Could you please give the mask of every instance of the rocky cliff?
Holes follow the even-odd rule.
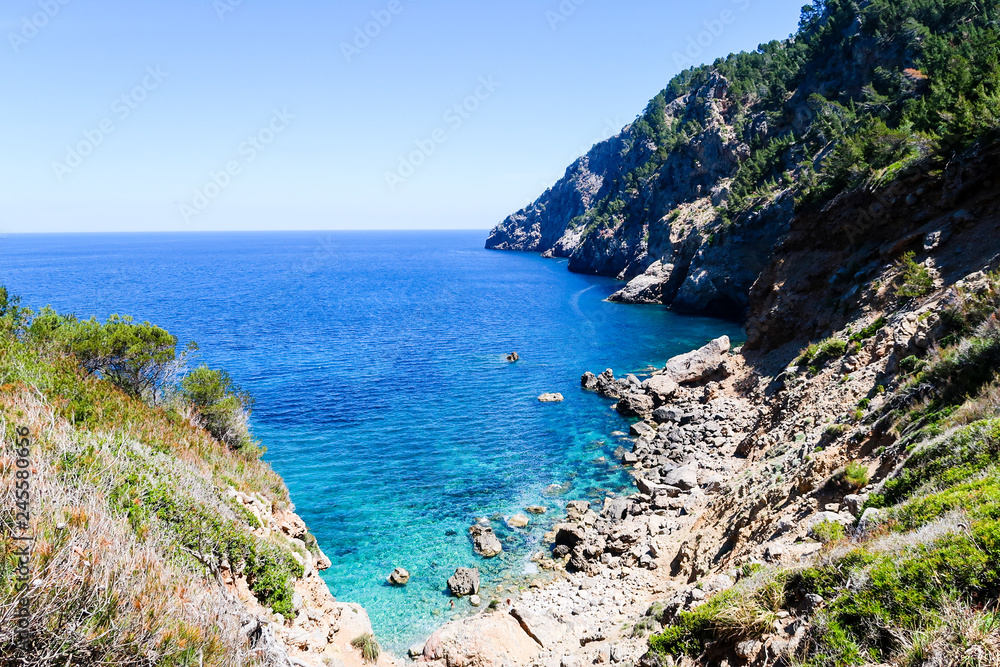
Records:
[[[997,9],[991,3],[980,12],[967,2],[945,9],[936,4],[829,1],[807,6],[796,37],[680,73],[622,133],[597,145],[568,168],[564,177],[532,204],[504,220],[490,234],[486,248],[537,252],[569,259],[569,270],[613,276],[629,283],[611,299],[631,303],[667,303],[678,309],[742,319],[749,304],[750,292],[795,218],[819,209],[844,190],[872,185],[933,154],[954,155],[975,141],[995,120],[995,85],[973,92],[974,84],[959,82],[953,70],[989,71],[994,47],[985,31]],[[957,63],[943,46],[961,38],[964,25],[977,45]],[[960,113],[983,113],[982,127],[953,122]]]

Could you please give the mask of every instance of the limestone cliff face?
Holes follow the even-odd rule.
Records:
[[[903,49],[883,45],[864,34],[860,23],[845,28],[843,46],[833,60],[818,49],[808,58],[794,52],[794,41],[775,43],[756,54],[761,62],[728,69],[718,64],[680,75],[620,134],[597,145],[570,166],[563,178],[534,202],[506,219],[491,232],[486,248],[539,252],[546,256],[568,258],[570,271],[611,276],[629,283],[610,299],[630,303],[663,303],[688,312],[713,314],[743,320],[749,306],[749,293],[797,214],[796,200],[813,185],[835,147],[831,126],[841,122],[845,109],[871,94],[866,85],[876,70],[902,72],[912,65]],[[748,70],[775,66],[784,57],[797,74],[765,84],[769,75]]]
[[[745,296],[764,259],[755,257],[766,252],[782,225],[765,224],[788,213],[787,207],[771,207],[769,215],[760,214],[742,231],[728,235],[715,235],[710,231],[721,224],[717,207],[727,199],[729,181],[751,149],[733,126],[734,103],[725,77],[713,75],[706,83],[671,101],[662,111],[665,125],[688,128],[694,134],[675,144],[653,173],[637,176],[662,148],[634,124],[625,128],[620,134],[595,146],[568,169],[564,177],[532,204],[507,218],[491,232],[486,248],[540,252],[547,256],[569,258],[570,271],[604,275],[632,281],[613,299],[633,303],[670,303],[687,310],[737,315],[746,305]],[[751,260],[732,263],[734,253],[750,253]],[[729,266],[741,265],[739,274],[730,274]]]

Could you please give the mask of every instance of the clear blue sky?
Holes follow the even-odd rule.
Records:
[[[5,0],[0,11],[0,75],[5,99],[0,112],[0,232],[281,229],[487,228],[541,194],[586,148],[629,123],[684,64],[695,64],[789,35],[795,29],[802,0],[615,0],[484,1],[374,0],[347,3],[308,0]]]

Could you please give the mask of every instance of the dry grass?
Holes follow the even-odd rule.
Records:
[[[938,624],[932,629],[923,631],[900,633],[902,648],[900,657],[896,663],[900,667],[923,667],[927,665],[953,665],[963,667],[994,667],[1000,664],[1000,616],[994,611],[977,610],[959,602],[951,602],[945,606]]]
[[[235,667],[239,665],[275,664],[256,653],[240,626],[250,619],[244,606],[198,567],[186,567],[174,557],[170,542],[153,530],[136,535],[123,517],[110,510],[107,497],[116,480],[137,470],[177,483],[178,491],[222,507],[210,476],[202,476],[207,462],[197,454],[178,458],[145,445],[135,438],[148,436],[155,423],[139,429],[133,421],[107,430],[73,428],[37,388],[22,384],[22,391],[6,391],[0,401],[0,430],[8,443],[15,427],[28,426],[32,433],[31,533],[37,538],[30,563],[32,586],[26,593],[15,593],[12,562],[15,543],[7,529],[0,540],[0,666],[39,667],[70,664],[143,666],[147,665]],[[15,492],[12,458],[0,461],[0,524],[9,529],[14,522]],[[23,595],[31,601],[28,635],[17,639],[12,618]],[[193,437],[186,441],[207,454],[210,448],[205,438]],[[65,465],[72,458],[78,465]]]

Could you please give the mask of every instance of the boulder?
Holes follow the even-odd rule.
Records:
[[[511,353],[506,357],[506,358],[508,362],[517,362],[520,358],[518,353],[515,351]]]
[[[530,506],[525,508],[528,513],[539,515],[543,514],[548,510],[542,506]]]
[[[454,575],[447,580],[447,585],[452,594],[457,597],[461,597],[478,594],[480,581],[479,572],[478,568],[457,568]]]
[[[597,377],[594,373],[587,371],[581,378],[581,386],[585,389],[593,391],[598,389],[598,381]]]
[[[528,517],[522,514],[515,514],[507,520],[506,524],[510,528],[523,528],[527,526],[530,521]]]
[[[477,607],[481,605],[482,601],[478,594],[472,594],[469,599],[471,605]]]
[[[602,512],[602,516],[616,521],[620,521],[627,517],[631,503],[627,498],[605,498],[604,505]]]
[[[731,346],[729,336],[722,336],[699,349],[673,358],[668,361],[664,369],[664,373],[678,383],[698,382],[718,372]]]
[[[519,623],[524,631],[543,648],[551,648],[566,636],[568,629],[566,625],[554,617],[544,613],[537,613],[525,606],[519,604],[511,609],[510,613]]]
[[[867,500],[867,495],[851,494],[844,497],[843,504],[846,510],[856,517],[860,515],[862,508]]]
[[[651,377],[642,383],[642,387],[648,395],[652,396],[661,403],[666,402],[674,396],[679,388],[678,384],[671,376],[664,374],[660,374]]]
[[[555,544],[558,546],[574,547],[583,541],[587,535],[584,527],[573,523],[561,523],[554,526],[555,534]]]
[[[486,558],[492,558],[502,553],[503,549],[502,545],[491,527],[485,525],[477,524],[470,527],[469,531],[472,539],[474,550],[480,555]]]
[[[390,584],[396,586],[405,586],[408,582],[410,578],[408,571],[401,567],[397,567],[392,572],[387,579]]]
[[[685,490],[689,490],[698,486],[698,467],[696,463],[690,465],[682,466],[669,471],[663,478],[663,482],[667,485],[676,487]]]
[[[654,408],[654,403],[653,399],[645,394],[629,393],[619,399],[616,408],[619,414],[628,417],[641,417],[650,414]]]
[[[562,402],[564,399],[563,395],[559,393],[544,393],[537,398],[541,402]]]
[[[633,436],[642,437],[653,438],[657,432],[655,429],[645,422],[640,421],[630,425],[630,432]]]
[[[486,614],[468,619],[458,620],[447,623],[432,634],[425,644],[423,652],[423,661],[435,663],[443,667],[501,667],[505,665],[529,664],[540,651],[540,645],[528,635],[517,620],[511,614]]]
[[[566,512],[571,521],[577,521],[581,520],[590,508],[590,501],[585,501],[577,500],[568,502],[566,506]]]

